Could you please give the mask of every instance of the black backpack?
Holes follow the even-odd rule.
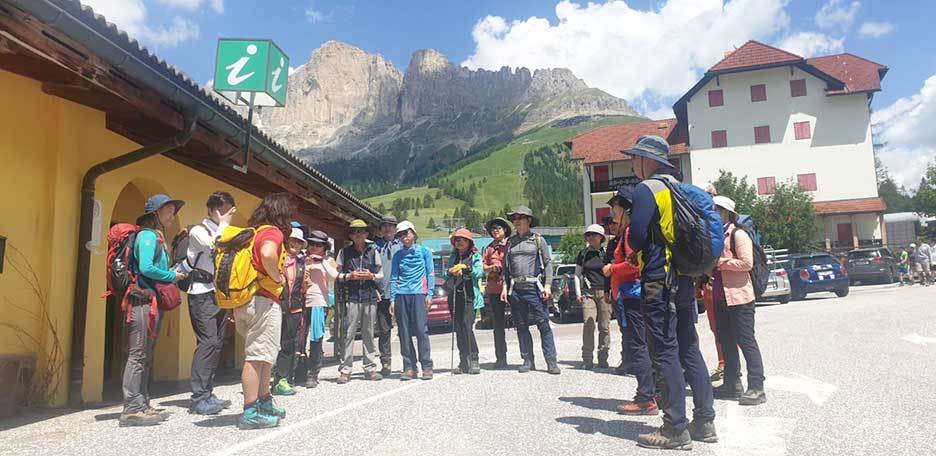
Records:
[[[185,279],[175,282],[180,291],[187,292],[193,283],[213,283],[213,274],[201,269],[195,268],[205,251],[197,254],[194,262],[188,262],[187,252],[189,247],[191,229],[199,225],[207,231],[209,229],[203,224],[199,224],[189,226],[178,233],[173,239],[171,243],[171,261],[174,269],[185,261],[186,269],[191,271]]]
[[[755,236],[745,225],[735,224],[735,231],[739,230],[745,232],[752,241],[753,255],[753,267],[750,272],[751,279],[755,294],[756,299],[760,300],[766,290],[769,279],[770,271],[767,262],[767,256],[765,252]],[[730,247],[733,254],[737,257],[734,237],[736,232],[732,230],[730,241]]]

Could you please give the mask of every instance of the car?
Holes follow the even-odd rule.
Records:
[[[852,284],[856,282],[866,283],[875,282],[887,284],[894,283],[898,275],[898,261],[887,248],[881,247],[868,248],[856,249],[848,252],[848,257],[846,265]]]
[[[791,299],[791,287],[789,275],[786,269],[787,262],[767,263],[770,268],[770,273],[766,289],[762,296],[762,300],[776,300],[782,304],[788,303]]]
[[[811,253],[811,254],[790,255],[787,272],[791,283],[791,299],[796,300],[803,300],[809,293],[820,292],[833,292],[840,297],[844,297],[849,294],[850,280],[846,269],[835,257],[827,253]]]
[[[450,327],[453,319],[449,308],[448,297],[444,289],[439,285],[435,290],[428,312],[428,327],[433,328]],[[437,283],[441,283],[439,277],[436,277]]]
[[[560,323],[570,322],[577,317],[581,319],[582,313],[582,303],[578,301],[576,292],[575,281],[575,265],[560,265],[557,270],[552,283],[552,311]]]

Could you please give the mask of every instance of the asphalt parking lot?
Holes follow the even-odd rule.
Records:
[[[336,385],[337,368],[325,369],[321,387],[278,400],[289,414],[277,430],[241,431],[235,427],[240,411],[239,384],[221,385],[215,393],[235,401],[235,407],[218,416],[204,417],[186,414],[188,393],[155,398],[155,405],[176,412],[165,424],[148,428],[118,428],[119,406],[65,413],[39,420],[32,416],[0,423],[0,453],[23,455],[249,454],[266,455],[358,453],[397,454],[652,454],[635,446],[636,435],[653,430],[661,421],[659,417],[626,417],[614,413],[614,406],[633,395],[635,380],[605,371],[580,370],[581,323],[554,325],[563,375],[490,370],[493,359],[493,341],[489,330],[478,331],[483,370],[481,376],[450,376],[450,334],[431,336],[437,375],[433,381],[399,382],[399,357],[394,359],[394,377],[378,383],[362,381],[359,371],[349,385]],[[757,307],[757,331],[766,367],[767,404],[749,409],[727,401],[716,401],[718,444],[695,443],[694,453],[714,455],[936,455],[932,424],[936,414],[936,287],[856,286],[849,297],[837,298],[831,294],[813,294],[804,301]],[[703,316],[698,326],[706,359],[714,366],[713,337]],[[511,365],[519,365],[515,331],[508,332]],[[619,336],[613,324],[612,365],[619,361]],[[545,367],[537,347],[538,367]]]

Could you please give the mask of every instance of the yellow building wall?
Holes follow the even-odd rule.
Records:
[[[53,344],[53,332],[40,318],[43,306],[30,289],[30,284],[14,271],[29,262],[63,354],[62,375],[51,405],[58,406],[65,403],[70,346],[81,180],[87,169],[97,163],[136,149],[139,145],[106,129],[104,113],[43,93],[39,82],[0,70],[0,106],[9,107],[0,111],[0,219],[0,236],[7,236],[6,267],[0,278],[0,355],[37,354],[40,366],[47,361],[42,356]],[[159,155],[106,174],[97,179],[96,196],[103,208],[99,244],[93,250],[90,272],[82,399],[86,402],[101,401],[104,376],[106,302],[102,295],[105,290],[106,233],[111,221],[131,222],[141,213],[143,200],[154,193],[165,193],[189,203],[180,211],[178,224],[165,235],[170,240],[180,227],[200,222],[207,215],[204,203],[210,193],[217,190],[229,191],[238,203],[237,223],[242,224],[259,202],[258,198]],[[181,380],[189,377],[194,340],[186,302],[180,308],[166,315],[157,347],[153,380]],[[35,339],[19,337],[14,327]]]

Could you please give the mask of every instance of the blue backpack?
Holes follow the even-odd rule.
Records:
[[[671,190],[675,229],[674,243],[668,245],[677,272],[681,275],[699,277],[708,274],[715,268],[724,248],[724,233],[722,221],[714,206],[711,196],[702,189],[694,185],[681,183],[674,180],[660,179]]]
[[[767,256],[761,244],[761,235],[753,219],[750,215],[739,215],[738,219],[735,225],[737,228],[747,233],[753,243],[753,267],[750,274],[756,298],[760,299],[766,290],[770,274],[770,269],[768,265]],[[735,246],[734,233],[732,233],[730,247],[732,252],[736,255]]]

